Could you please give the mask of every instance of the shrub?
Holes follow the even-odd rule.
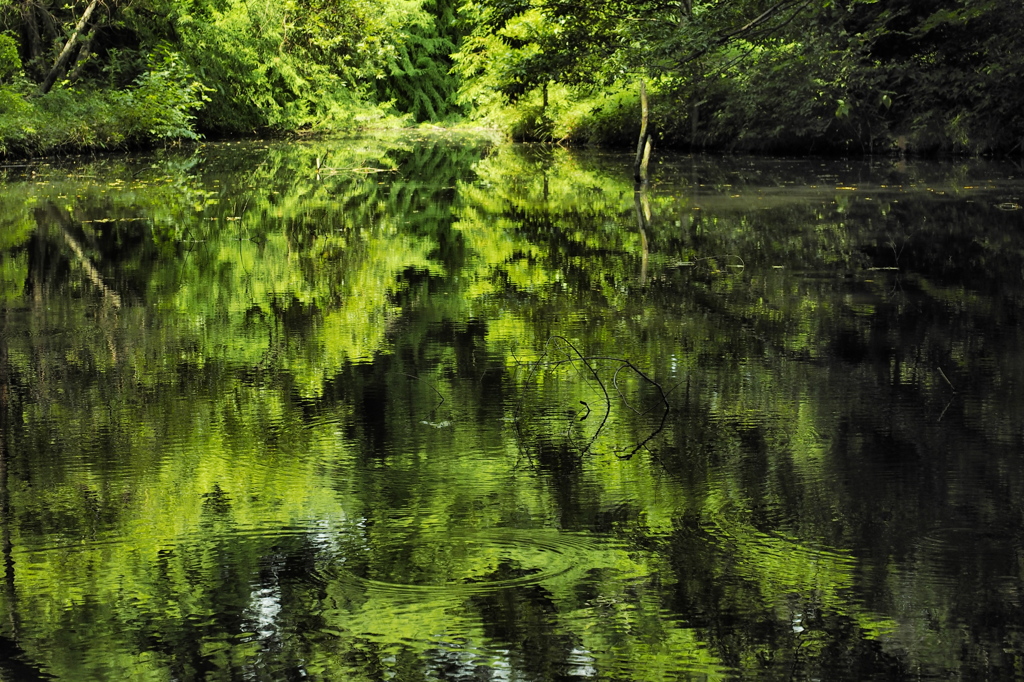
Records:
[[[0,85],[0,155],[27,155],[95,149],[114,149],[180,140],[195,140],[199,138],[194,127],[195,113],[205,102],[205,88],[195,79],[176,53],[159,50],[150,57],[148,70],[139,76],[129,89],[85,91],[59,84],[43,96],[27,98],[12,86]]]
[[[159,140],[200,139],[194,128],[196,111],[208,100],[206,89],[196,78],[176,53],[162,49],[150,56],[148,70],[137,78],[132,88],[114,93],[111,98],[116,110],[115,115],[124,129],[126,139],[139,141],[147,139]]]

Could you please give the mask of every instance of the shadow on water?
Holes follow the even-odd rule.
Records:
[[[635,193],[625,157],[416,135],[305,144],[212,144],[187,157],[174,154],[7,171],[0,199],[0,469],[5,581],[0,597],[0,674],[4,679],[341,680],[1012,679],[1024,663],[1024,635],[1020,628],[1024,422],[1022,198],[1018,169],[981,162],[957,165],[686,157],[664,159],[649,189]]]

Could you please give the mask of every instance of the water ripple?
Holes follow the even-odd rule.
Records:
[[[584,537],[551,530],[491,529],[448,536],[439,550],[458,554],[462,557],[471,557],[468,561],[460,561],[460,565],[472,565],[478,567],[470,573],[459,576],[444,572],[440,563],[430,567],[436,571],[424,578],[377,577],[364,575],[345,566],[345,557],[339,556],[321,572],[325,580],[335,579],[360,586],[367,591],[383,596],[404,597],[422,597],[428,595],[461,596],[474,595],[538,584],[585,566],[587,554],[608,547]]]

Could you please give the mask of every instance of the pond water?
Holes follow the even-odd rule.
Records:
[[[661,156],[647,191],[634,193],[628,156],[495,144],[469,136],[407,136],[327,142],[210,144],[194,151],[3,168],[0,195],[0,680],[350,680],[1011,679],[1024,671],[1024,182],[1020,168],[975,161],[953,164]]]

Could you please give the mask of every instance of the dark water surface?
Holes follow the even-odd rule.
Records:
[[[467,138],[395,138],[326,143],[209,145],[198,152],[0,169],[0,545],[0,680],[417,680],[1010,679],[1024,675],[1024,181],[1019,168],[976,162],[957,164],[663,157],[649,192],[634,195],[627,157],[507,146]]]

